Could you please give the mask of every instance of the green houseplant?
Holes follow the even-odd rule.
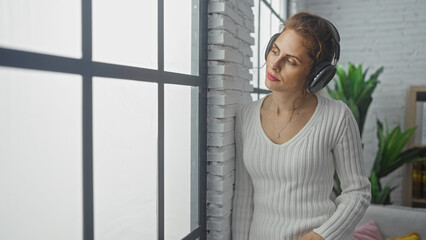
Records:
[[[386,122],[386,129],[383,129],[383,124],[377,119],[377,134],[379,142],[378,150],[370,176],[369,180],[370,180],[372,187],[372,203],[381,204],[391,204],[390,197],[390,192],[395,188],[391,188],[387,183],[383,188],[380,179],[386,176],[404,164],[417,161],[422,161],[421,154],[426,149],[416,147],[402,151],[405,147],[409,139],[415,131],[415,127],[402,132],[399,126],[396,127],[390,132]]]
[[[361,64],[356,66],[349,62],[347,74],[341,66],[338,66],[337,71],[337,78],[333,78],[335,85],[334,90],[328,87],[326,88],[329,95],[334,99],[343,101],[351,110],[357,122],[361,136],[362,136],[365,121],[369,107],[372,101],[372,95],[378,83],[379,83],[378,78],[383,71],[383,67],[381,67],[377,70],[366,80],[366,76],[368,72],[368,68],[363,72]]]
[[[372,186],[372,203],[383,204],[390,204],[390,193],[393,189],[387,183],[383,188],[380,179],[386,176],[404,164],[407,163],[421,160],[420,153],[426,149],[414,148],[403,151],[409,139],[414,132],[415,128],[409,129],[402,133],[399,125],[390,132],[386,123],[386,132],[383,134],[383,126],[381,122],[377,120],[377,134],[379,141],[379,147],[369,179]],[[335,86],[334,89],[327,87],[328,94],[334,99],[343,101],[351,110],[358,124],[360,134],[362,135],[365,121],[369,107],[372,101],[372,95],[378,83],[378,77],[384,71],[382,66],[366,79],[368,68],[364,72],[361,64],[357,66],[349,62],[347,74],[340,65],[337,69],[337,75],[334,79]],[[341,194],[340,181],[335,173],[335,185],[333,190],[336,195]]]

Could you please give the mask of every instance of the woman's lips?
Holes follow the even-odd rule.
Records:
[[[278,79],[273,76],[273,75],[268,72],[267,75],[268,79],[271,81],[280,81]]]

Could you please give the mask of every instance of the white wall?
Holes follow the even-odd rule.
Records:
[[[305,9],[323,16],[333,22],[339,30],[341,37],[341,57],[340,62],[346,66],[348,61],[357,64],[363,63],[364,68],[369,67],[371,72],[384,65],[384,73],[378,78],[381,82],[373,95],[373,101],[370,107],[363,133],[364,153],[367,170],[370,171],[377,151],[376,122],[377,117],[382,121],[387,120],[391,129],[399,124],[405,130],[406,104],[409,86],[416,85],[426,85],[426,1],[418,0],[408,0],[404,1],[390,0],[386,1],[374,0],[355,1],[345,0],[304,0],[298,2],[298,9]],[[395,204],[402,204],[402,188],[397,188],[391,196]],[[395,184],[402,185],[402,169],[393,174]]]

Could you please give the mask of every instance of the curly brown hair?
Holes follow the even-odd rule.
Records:
[[[301,11],[290,17],[284,24],[284,31],[287,29],[291,29],[298,33],[305,39],[304,44],[308,51],[308,55],[312,58],[313,62],[313,68],[318,63],[323,61],[327,61],[332,62],[334,54],[333,42],[333,38],[331,30],[328,23],[321,17],[306,11]]]

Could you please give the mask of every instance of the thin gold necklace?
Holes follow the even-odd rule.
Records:
[[[293,107],[292,112],[288,121],[279,131],[277,131],[274,124],[273,125],[273,120],[271,116],[271,119],[273,128],[275,132],[277,138],[280,138],[280,134],[288,125],[291,121],[294,113],[297,108]],[[303,105],[304,101],[303,101],[301,105],[298,108],[299,108]],[[304,98],[301,99],[304,100]]]
[[[274,125],[275,124],[272,124],[277,138],[280,138],[280,132],[282,132],[288,125],[291,121],[292,119],[293,113],[294,115],[295,108],[293,108],[292,112],[288,121],[279,131],[277,131]],[[272,118],[271,119],[272,121]]]

